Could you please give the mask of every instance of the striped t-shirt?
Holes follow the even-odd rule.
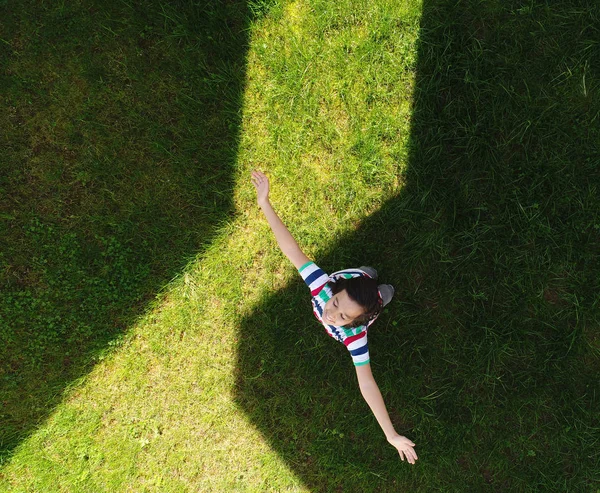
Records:
[[[334,281],[340,278],[350,278],[363,276],[369,277],[367,273],[359,269],[348,269],[336,272],[329,276],[312,261],[299,268],[299,272],[311,291],[312,297],[313,312],[328,334],[335,339],[342,343],[348,348],[355,366],[359,366],[364,365],[370,362],[367,341],[367,329],[375,320],[375,318],[369,321],[367,325],[362,325],[355,328],[348,328],[330,325],[323,321],[323,312],[325,305],[333,295],[332,291],[328,284],[330,281]]]

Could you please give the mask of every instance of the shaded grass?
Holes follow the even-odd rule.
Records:
[[[252,14],[244,2],[222,5],[188,2],[143,2],[111,4],[84,1],[55,4],[22,1],[2,6],[2,99],[6,110],[2,115],[2,156],[0,160],[0,206],[2,210],[0,328],[0,350],[3,411],[2,457],[6,457],[14,447],[60,401],[62,390],[102,357],[103,350],[113,344],[152,298],[206,245],[231,212],[232,172],[236,153],[247,44],[247,27]]]
[[[303,310],[310,314],[305,289],[299,282],[270,299],[242,323],[238,399],[264,434],[316,491],[397,491],[399,484],[423,491],[523,491],[554,490],[593,491],[597,482],[598,380],[598,199],[598,94],[584,88],[599,75],[590,69],[600,52],[590,35],[598,20],[591,2],[557,8],[541,2],[521,3],[424,2],[420,30],[410,148],[400,193],[362,223],[355,232],[316,252],[316,261],[329,271],[354,265],[372,264],[398,288],[389,315],[373,327],[370,339],[374,372],[399,430],[417,442],[420,460],[413,470],[399,469],[357,389],[347,354],[319,341],[319,329],[296,317]],[[373,140],[375,153],[385,154],[385,138]],[[245,379],[260,372],[263,379]],[[390,67],[379,76],[389,79]],[[260,329],[275,324],[271,333]]]
[[[597,119],[598,48],[593,37],[597,19],[592,2],[567,2],[558,7],[539,2],[431,2],[284,2],[274,4],[265,18],[252,24],[238,163],[231,163],[232,216],[223,216],[214,196],[199,201],[211,222],[214,241],[202,243],[197,257],[83,381],[75,383],[41,428],[23,442],[1,472],[0,486],[15,491],[594,491],[597,481],[598,382]],[[396,298],[369,334],[373,369],[397,429],[417,443],[420,460],[413,468],[400,462],[383,437],[357,389],[346,350],[326,337],[312,318],[306,289],[279,251],[254,202],[248,171],[259,166],[273,179],[273,203],[306,251],[328,270],[370,263],[397,289]],[[187,11],[174,25],[157,10],[175,46],[196,49],[199,39],[182,36],[197,17]],[[137,264],[134,246],[116,237],[122,247],[101,247],[120,274]],[[173,250],[170,243],[141,258],[167,258],[183,266],[188,249]],[[226,92],[231,75],[225,65],[201,82]],[[123,189],[112,207],[119,211],[153,183],[150,179],[139,188]],[[21,244],[31,248],[46,242],[48,225],[39,220],[37,240]],[[173,127],[166,118],[148,141]],[[189,227],[174,204],[171,217]],[[112,292],[123,293],[121,309],[131,300],[121,286]],[[227,154],[238,141],[230,138],[222,151]],[[207,172],[202,191],[209,190],[211,171]],[[216,139],[205,150],[211,157]],[[107,26],[118,34],[119,23]],[[38,385],[41,373],[30,375]]]

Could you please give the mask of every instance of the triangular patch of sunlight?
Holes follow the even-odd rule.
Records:
[[[267,288],[265,280],[259,281],[255,245],[265,243],[259,232],[249,227],[247,218],[242,215],[223,229],[210,248],[177,279],[113,352],[109,354],[78,384],[74,386],[52,415],[32,436],[22,443],[2,472],[4,481],[18,489],[41,491],[49,484],[66,492],[97,485],[99,491],[137,490],[143,485],[160,488],[160,484],[179,485],[181,491],[228,491],[239,481],[259,487],[264,481],[298,487],[299,483],[285,464],[248,422],[244,413],[235,406],[232,399],[236,358],[237,321],[253,306]]]
[[[257,206],[249,177],[250,169],[260,168],[272,177],[272,201],[309,256],[324,251],[335,238],[354,229],[359,222],[400,191],[406,158],[414,77],[415,46],[418,33],[417,2],[405,7],[412,27],[398,52],[377,55],[378,64],[403,64],[404,71],[390,82],[374,68],[364,73],[358,60],[342,53],[369,49],[369,31],[362,23],[348,24],[341,39],[319,22],[328,12],[315,12],[311,2],[300,0],[277,6],[252,28],[252,43],[249,54],[237,183],[235,194],[236,217],[223,227],[209,248],[178,277],[118,346],[71,390],[47,421],[20,446],[2,471],[0,479],[17,490],[40,491],[50,485],[59,491],[233,491],[242,487],[253,490],[309,491],[234,401],[240,321],[258,309],[261,299],[285,287],[297,275],[280,252]],[[387,9],[397,16],[397,2],[382,2],[373,9]],[[396,97],[399,81],[403,84],[400,97]],[[368,106],[360,99],[366,96],[371,102]],[[368,11],[370,1],[360,7]]]

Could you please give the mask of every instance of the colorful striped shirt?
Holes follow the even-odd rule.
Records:
[[[350,278],[364,276],[369,277],[367,273],[359,269],[348,269],[336,272],[329,276],[312,261],[307,263],[298,269],[300,274],[311,291],[313,310],[314,314],[318,321],[322,324],[329,335],[346,346],[350,353],[355,366],[359,366],[364,365],[370,362],[368,349],[367,336],[367,329],[376,319],[370,320],[368,324],[353,328],[329,325],[323,321],[323,312],[325,305],[333,295],[332,291],[328,284],[330,281],[335,281],[340,278]]]

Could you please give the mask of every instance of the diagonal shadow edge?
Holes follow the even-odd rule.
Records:
[[[2,417],[0,440],[0,462],[9,460],[17,446],[48,418],[72,383],[84,376],[144,312],[149,304],[188,263],[211,244],[221,225],[231,219],[233,179],[238,150],[250,25],[268,12],[271,3],[237,1],[222,5],[183,3],[165,5],[153,0],[131,4],[107,5],[92,1],[76,6],[46,6],[24,2],[3,16],[12,50],[4,52],[7,66],[29,48],[18,43],[22,17],[39,24],[37,35],[46,41],[47,56],[69,61],[76,68],[49,84],[41,68],[21,73],[16,68],[5,78],[4,94],[14,105],[14,129],[26,136],[29,115],[20,106],[20,95],[26,94],[38,112],[51,100],[50,94],[74,80],[88,91],[88,103],[74,113],[73,128],[66,138],[44,142],[28,151],[29,141],[17,132],[6,149],[19,149],[29,158],[1,163],[13,191],[0,205],[11,223],[2,248],[7,275],[2,279],[3,303],[0,312],[4,350],[0,353]],[[120,81],[111,74],[98,42],[110,45],[113,34],[118,43],[147,57],[150,65],[134,60],[125,76],[131,101],[118,108],[108,87]],[[79,177],[56,198],[44,189],[34,198],[21,191],[21,180],[33,180],[26,172],[31,159],[45,159],[62,174],[62,180]],[[130,136],[147,138],[143,152],[154,160],[136,165],[125,141]],[[43,320],[57,312],[54,322],[45,325],[47,337],[32,357],[31,344],[41,344],[32,318]],[[178,38],[179,56],[166,61],[153,48]],[[110,141],[122,142],[114,155],[98,155],[88,150]],[[169,101],[159,100],[162,81],[179,77]],[[47,262],[44,272],[33,281],[22,272],[36,272],[30,257],[38,257]],[[23,321],[9,316],[15,312],[10,300],[17,300],[22,307]],[[151,119],[164,117],[173,120],[159,129]],[[138,197],[123,197],[139,183],[142,191]],[[106,193],[118,196],[123,191],[122,201],[105,201]],[[117,131],[106,130],[102,123],[113,122]],[[113,167],[117,176],[106,175],[105,169]],[[60,209],[61,201],[69,202],[70,208]],[[86,141],[91,136],[97,139],[90,147]],[[74,286],[61,280],[72,276]],[[86,215],[85,222],[70,218]],[[174,185],[178,194],[166,193]],[[40,79],[39,88],[30,81]],[[91,307],[98,311],[85,315]],[[29,257],[21,260],[23,250]]]
[[[413,470],[398,469],[397,460],[361,397],[346,349],[328,338],[312,317],[307,289],[300,279],[267,297],[240,325],[235,399],[272,446],[308,487],[317,491],[397,491],[400,485],[427,492],[431,487],[484,488],[493,483],[504,490],[519,491],[543,478],[555,485],[567,483],[576,488],[593,480],[580,470],[593,471],[592,440],[586,438],[576,460],[566,462],[542,451],[553,432],[565,447],[569,442],[561,422],[552,415],[571,416],[590,432],[597,424],[598,402],[589,389],[597,389],[598,355],[586,346],[586,332],[598,317],[598,307],[591,301],[584,307],[557,299],[582,299],[585,282],[600,271],[593,245],[597,237],[577,204],[586,202],[585,182],[600,183],[589,161],[599,153],[592,142],[598,131],[579,132],[568,127],[573,110],[589,123],[598,107],[598,100],[586,108],[559,91],[549,91],[549,59],[573,60],[587,37],[579,28],[582,19],[566,6],[559,10],[540,9],[540,18],[523,19],[512,4],[462,2],[459,10],[452,1],[426,0],[423,7],[418,52],[409,162],[403,191],[315,260],[328,272],[361,264],[377,267],[382,281],[396,284],[395,300],[369,333],[373,370],[398,431],[416,441],[421,460]],[[512,449],[525,436],[540,436],[531,445],[541,460],[525,466]],[[521,215],[523,205],[543,210],[539,216]],[[582,17],[595,18],[590,3]],[[531,31],[537,25],[538,41],[532,42]],[[529,416],[543,416],[540,427]],[[580,274],[584,264],[591,276]]]

